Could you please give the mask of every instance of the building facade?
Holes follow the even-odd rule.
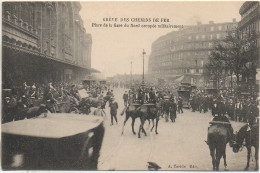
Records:
[[[241,36],[255,32],[257,35],[256,39],[257,45],[255,50],[256,58],[255,56],[254,61],[250,66],[250,61],[248,64],[249,69],[253,70],[251,71],[245,71],[245,72],[242,76],[244,80],[241,82],[247,85],[244,86],[245,90],[252,87],[252,90],[258,88],[259,88],[260,82],[260,31],[260,2],[258,1],[248,1],[243,4],[240,9],[239,12],[241,16],[241,20],[238,24],[238,27],[241,32]],[[256,75],[255,73],[256,70]]]
[[[238,24],[234,18],[233,21],[228,23],[215,23],[211,21],[207,24],[203,24],[199,22],[194,26],[188,26],[178,31],[174,31],[157,39],[157,40],[153,42],[151,54],[149,58],[148,73],[153,74],[156,78],[172,80],[179,77],[186,82],[194,84],[201,84],[203,81],[204,66],[207,63],[210,52],[213,48],[216,41],[220,41],[224,39],[227,34],[227,31],[234,29]]]
[[[91,50],[92,40],[91,35],[86,33],[82,20],[79,14],[81,7],[80,2],[3,2],[2,18],[3,58],[2,64],[3,68],[3,87],[9,87],[23,81],[31,82],[68,81],[78,80],[97,70],[91,69]]]

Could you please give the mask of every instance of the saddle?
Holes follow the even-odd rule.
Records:
[[[229,126],[227,125],[231,125],[231,123],[222,121],[212,121],[210,122],[208,123],[212,125],[218,124],[225,125]]]

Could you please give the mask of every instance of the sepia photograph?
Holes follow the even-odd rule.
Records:
[[[188,172],[200,171],[259,171],[259,106],[260,96],[259,92],[260,80],[260,1],[85,1],[10,1],[6,0],[1,2],[2,15],[1,20],[1,103],[1,171],[168,171]]]

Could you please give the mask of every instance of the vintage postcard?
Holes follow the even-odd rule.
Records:
[[[258,171],[259,131],[259,113],[260,47],[260,1],[101,1],[3,1],[2,6],[2,52],[1,147],[1,167],[2,171],[13,170],[43,170],[47,171],[54,170],[77,171],[81,170],[150,171]]]

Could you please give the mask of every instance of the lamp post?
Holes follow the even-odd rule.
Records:
[[[131,89],[132,87],[132,62],[133,64],[132,60],[130,63],[131,65],[130,71],[131,79],[130,77],[131,83]]]
[[[144,50],[144,48],[142,53],[143,55],[143,71],[142,84],[144,87],[144,56],[146,53]]]

